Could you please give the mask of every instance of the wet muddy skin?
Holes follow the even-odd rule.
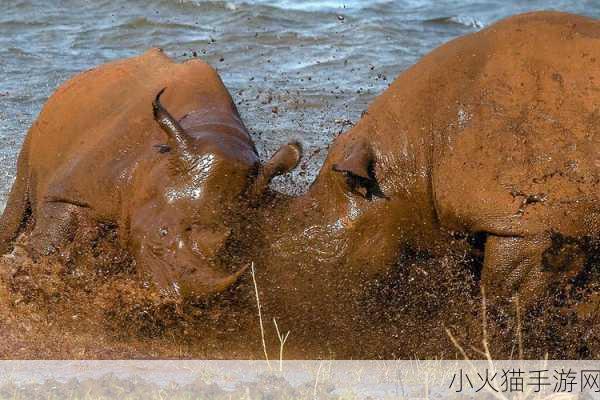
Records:
[[[514,355],[518,334],[522,331],[525,357],[581,358],[598,357],[598,209],[597,125],[593,124],[597,94],[587,89],[599,72],[597,66],[554,56],[568,52],[578,59],[598,51],[598,22],[568,14],[542,13],[515,17],[437,49],[403,74],[373,102],[359,122],[332,143],[320,173],[306,194],[292,197],[266,189],[271,177],[295,167],[301,151],[292,143],[255,169],[253,144],[236,148],[227,160],[251,157],[250,163],[226,163],[235,166],[204,189],[216,199],[194,206],[210,213],[200,217],[203,225],[204,242],[218,245],[200,250],[203,255],[213,254],[218,263],[205,263],[200,268],[240,271],[239,266],[253,260],[256,270],[255,281],[248,270],[210,291],[200,282],[201,291],[165,290],[174,280],[155,275],[136,244],[149,234],[128,227],[132,218],[118,219],[117,202],[99,199],[100,207],[83,198],[92,168],[79,172],[70,164],[82,147],[62,146],[73,153],[46,150],[61,144],[46,138],[36,140],[36,129],[52,131],[53,115],[64,100],[57,96],[34,126],[18,173],[16,187],[2,222],[4,244],[15,241],[13,253],[3,257],[0,313],[4,344],[0,350],[2,357],[80,358],[173,357],[218,358],[263,358],[254,282],[261,302],[268,350],[275,355],[278,345],[273,318],[283,331],[291,331],[284,355],[289,358],[392,358],[460,356],[445,332],[447,328],[468,348],[481,342],[481,287],[486,290],[493,356],[500,358]],[[203,125],[186,119],[200,108],[182,96],[165,98],[165,113],[152,116],[150,104],[164,83],[148,86],[147,100],[133,106],[143,118],[126,124],[134,136],[138,125],[152,126],[154,140],[139,153],[129,150],[121,161],[133,157],[132,165],[142,164],[144,173],[129,188],[128,178],[113,174],[140,201],[134,212],[153,202],[151,183],[183,175],[189,168],[174,165],[173,155],[197,167],[189,146],[175,134]],[[67,205],[96,211],[96,215],[77,214],[67,221],[61,212],[54,214],[56,199],[42,191],[70,186],[74,187]],[[165,59],[156,52],[131,63],[133,69]],[[36,243],[37,238],[56,238],[56,227],[68,235],[59,244]],[[120,76],[130,66],[121,64],[115,69],[100,68],[93,73]],[[168,242],[170,229],[160,225],[149,230]],[[80,76],[58,91],[78,90]],[[170,131],[169,151],[156,151]],[[218,79],[213,83],[225,100],[229,97]],[[235,199],[246,198],[245,204],[224,201],[232,192]],[[103,165],[106,153],[99,152],[93,166]],[[234,115],[229,101],[224,101],[225,115]],[[225,239],[213,226],[229,228]],[[132,146],[139,146],[140,140],[126,135]],[[208,168],[207,181],[220,171]],[[574,96],[564,97],[566,83]],[[151,205],[152,213],[166,205]],[[182,274],[197,277],[197,269]],[[241,169],[237,183],[228,185]],[[56,175],[65,170],[76,175]]]

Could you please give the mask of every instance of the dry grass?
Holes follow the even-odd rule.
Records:
[[[472,350],[481,355],[488,365],[488,370],[492,374],[496,373],[497,369],[490,349],[488,332],[487,309],[486,298],[484,289],[482,287],[481,293],[482,335],[482,346],[483,350],[472,347]],[[516,392],[513,399],[522,400],[563,399],[577,399],[578,395],[571,393],[554,393],[550,394],[538,392],[529,389],[522,392]],[[524,348],[523,348],[521,310],[518,297],[514,298],[516,321],[515,333],[518,348],[519,362],[523,363]],[[454,346],[461,354],[471,369],[473,373],[477,373],[477,369],[462,345],[458,341],[450,331],[446,327],[446,333]],[[510,400],[505,394],[493,391],[487,384],[485,388],[488,394],[499,400]],[[541,369],[547,368],[548,357],[546,352]]]
[[[258,287],[256,277],[254,262],[251,262],[251,272],[254,288],[257,307],[262,346],[263,347],[263,351],[269,370],[273,370],[270,362],[265,337],[265,332],[262,315],[262,311]],[[290,330],[283,334],[281,333],[275,317],[273,321],[279,343],[279,371],[282,372],[283,368],[284,348],[287,340],[290,334]]]
[[[262,313],[257,282],[256,277],[254,263],[253,261],[251,264],[251,273],[254,287],[257,306],[261,338],[265,359],[270,370],[272,370],[268,354],[265,338],[264,323],[263,325]]]
[[[283,371],[283,361],[284,347],[290,333],[289,329],[284,336],[282,335],[279,329],[276,318],[273,318],[273,322],[276,330],[277,336],[279,340],[280,345],[279,348],[279,372]]]

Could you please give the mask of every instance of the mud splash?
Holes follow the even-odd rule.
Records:
[[[41,358],[48,359],[197,358],[263,358],[254,294],[249,278],[227,293],[200,303],[186,303],[160,293],[140,280],[128,255],[117,249],[114,229],[102,227],[94,231],[78,235],[87,246],[76,243],[58,255],[32,260],[25,255],[23,237],[13,253],[0,259],[0,358]],[[479,258],[467,252],[438,259],[410,252],[386,275],[366,286],[363,299],[355,305],[356,315],[341,316],[347,327],[331,331],[302,323],[306,316],[294,315],[294,325],[284,354],[285,358],[461,358],[459,352],[448,339],[447,328],[473,357],[481,357],[472,347],[480,348],[482,329],[481,300],[478,281]],[[515,315],[513,303],[500,310],[488,310],[488,337],[494,358],[517,358],[520,350],[526,358],[558,358],[565,359],[596,358],[600,356],[600,263],[591,258],[585,272],[563,289],[553,288],[553,295],[526,315]],[[272,337],[266,340],[274,356],[277,343]],[[274,317],[266,307],[263,317],[268,323]]]

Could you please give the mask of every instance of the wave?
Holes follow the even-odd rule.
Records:
[[[392,3],[392,0],[375,0],[366,2],[362,0],[306,0],[302,1],[292,0],[258,0],[254,1],[244,0],[232,0],[228,1],[210,0],[162,0],[163,3],[176,4],[182,6],[187,6],[205,8],[220,8],[224,10],[234,11],[241,8],[264,7],[274,8],[289,11],[324,12],[338,11],[346,9],[353,10],[358,10],[371,7],[381,3]]]
[[[235,11],[246,4],[242,2],[227,1],[219,0],[158,0],[159,4],[168,8],[175,6],[183,9],[207,11]]]
[[[445,17],[440,17],[436,18],[428,19],[424,21],[426,23],[448,25],[460,25],[471,28],[481,29],[485,27],[485,23],[478,19],[474,17],[464,16],[447,16]]]
[[[114,25],[110,27],[111,30],[120,29],[134,29],[154,28],[159,27],[169,29],[192,29],[196,30],[199,29],[199,26],[180,22],[176,22],[160,20],[156,20],[150,19],[146,17],[137,17],[123,23],[119,25]]]

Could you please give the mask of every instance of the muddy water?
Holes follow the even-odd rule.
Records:
[[[477,30],[505,16],[524,11],[551,8],[600,17],[599,2],[544,1],[438,1],[416,0],[392,1],[215,1],[155,0],[130,2],[67,0],[36,1],[0,0],[0,210],[14,177],[16,158],[25,133],[49,95],[71,75],[109,60],[136,55],[155,45],[161,47],[172,57],[181,61],[199,56],[219,70],[253,136],[262,157],[267,157],[278,145],[292,137],[301,139],[307,149],[303,168],[277,182],[279,189],[289,192],[303,192],[316,173],[332,139],[356,121],[369,102],[392,82],[395,76],[433,48],[457,36]],[[73,256],[67,263],[49,259],[39,264],[13,257],[0,261],[0,315],[1,357],[94,358],[161,357],[261,357],[261,346],[252,297],[237,300],[237,304],[214,307],[187,305],[148,291],[132,278],[126,256],[110,250],[111,237],[100,237],[92,248],[72,249]],[[456,351],[448,341],[443,327],[449,327],[464,341],[479,342],[480,326],[472,324],[480,318],[476,286],[469,271],[473,260],[457,258],[416,263],[406,260],[403,268],[361,306],[372,319],[361,324],[373,333],[359,340],[323,330],[316,335],[312,326],[294,327],[286,355],[290,357],[316,356],[411,357],[456,356]],[[548,350],[552,356],[572,358],[600,356],[597,305],[576,308],[564,293],[524,323],[527,356],[542,357]],[[497,338],[510,338],[496,345],[499,357],[509,357],[515,349],[516,324],[501,314],[497,319]],[[227,329],[207,331],[206,325],[235,320],[250,327],[232,347],[204,346],[208,343],[222,343]],[[227,314],[243,302],[251,312],[246,315]],[[278,348],[270,324],[269,347]],[[339,346],[337,355],[327,346]]]

